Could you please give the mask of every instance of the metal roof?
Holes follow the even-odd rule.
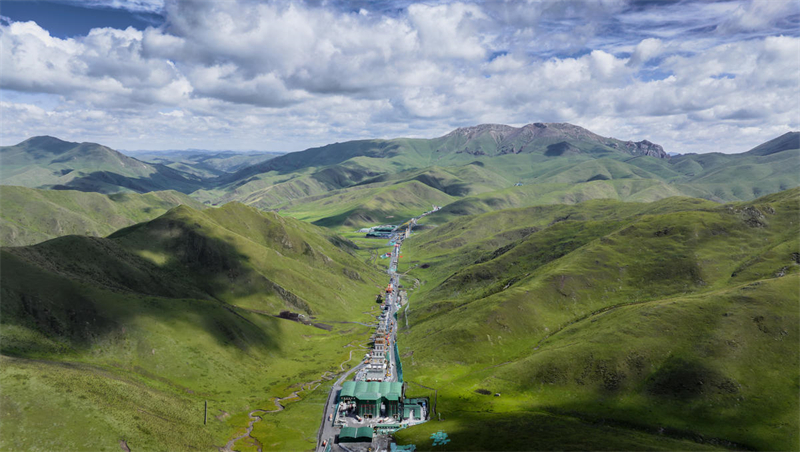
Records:
[[[372,427],[368,427],[367,426],[363,427],[358,428],[356,433],[356,437],[361,438],[369,438],[371,439],[373,437],[374,431]]]
[[[340,439],[345,438],[355,438],[357,435],[357,428],[353,427],[342,427],[339,436]]]
[[[340,393],[339,397],[353,397],[355,393],[355,383],[357,382],[351,381],[347,381],[343,383]]]
[[[402,394],[402,382],[382,382],[348,381],[343,383],[340,397],[354,397],[359,400],[370,401],[377,400],[383,398],[393,401],[399,401]]]

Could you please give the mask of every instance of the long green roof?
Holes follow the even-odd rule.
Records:
[[[356,437],[361,438],[372,438],[374,432],[373,428],[364,426],[366,427],[360,427],[358,428],[356,433]]]
[[[355,438],[357,435],[357,428],[353,427],[342,427],[339,436],[340,439],[345,438]]]
[[[340,393],[340,397],[354,397],[359,400],[370,401],[378,400],[382,398],[393,401],[399,401],[402,394],[402,382],[380,382],[348,381],[343,383],[342,389]]]
[[[355,393],[355,390],[356,382],[352,381],[347,381],[342,384],[342,389],[340,392],[340,398],[343,397],[353,397]]]

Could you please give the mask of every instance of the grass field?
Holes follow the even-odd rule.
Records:
[[[447,450],[523,449],[695,449],[705,447],[793,450],[799,447],[800,408],[797,401],[799,340],[797,302],[800,297],[798,270],[798,192],[796,188],[747,203],[721,206],[692,199],[668,199],[648,204],[594,201],[574,206],[548,206],[500,211],[455,220],[412,236],[403,249],[412,259],[404,264],[423,285],[412,293],[408,328],[399,335],[406,379],[438,389],[437,410],[444,419],[398,432],[398,441],[430,449],[430,434],[442,428],[451,439]],[[480,395],[477,388],[501,397]]]
[[[316,399],[326,396],[323,375],[337,374],[356,348],[368,338],[368,327],[347,322],[375,319],[374,295],[383,279],[374,267],[363,263],[346,240],[318,227],[239,205],[229,205],[223,208],[200,211],[180,206],[154,220],[119,231],[107,239],[75,236],[62,237],[31,247],[2,249],[3,316],[0,330],[3,433],[0,450],[117,450],[122,439],[134,450],[206,450],[218,448],[245,429],[251,409],[274,409],[273,399],[300,390],[298,401],[290,403],[285,412],[267,414],[252,436],[269,438],[270,425],[293,424],[305,432],[313,422]],[[274,317],[278,310],[299,308],[328,330]],[[209,424],[203,427],[203,402],[209,402]],[[289,442],[286,447],[299,447],[303,442]]]
[[[235,203],[214,209],[173,208],[157,218],[119,230],[106,238],[66,236],[33,246],[2,249],[2,308],[0,335],[3,433],[0,450],[115,450],[124,439],[132,450],[214,450],[245,431],[250,410],[275,410],[274,399],[298,392],[282,412],[264,413],[249,437],[235,443],[238,450],[307,450],[313,447],[329,380],[369,336],[369,328],[349,322],[367,322],[376,314],[375,294],[385,283],[387,240],[365,238],[343,222],[330,222],[342,235],[292,217],[316,221],[336,217],[340,205],[430,190],[442,193],[449,206],[427,217],[404,247],[399,269],[411,294],[407,329],[402,317],[399,343],[406,380],[437,389],[434,393],[411,384],[408,394],[434,396],[437,411],[432,422],[398,432],[397,441],[427,450],[703,450],[709,448],[791,450],[800,448],[797,393],[800,337],[797,301],[800,297],[800,188],[728,205],[686,197],[648,198],[663,186],[646,180],[599,180],[577,185],[550,199],[534,185],[479,192],[457,201],[447,193],[458,179],[428,172],[437,181],[373,181],[357,191],[336,193],[342,200],[303,211],[301,203],[280,215]],[[385,210],[378,219],[398,223],[429,208],[421,197],[401,210]],[[273,317],[283,308],[303,313],[329,330]],[[441,429],[453,441],[434,447],[430,436]],[[209,402],[209,424],[202,426],[203,402]],[[619,202],[641,196],[654,202]],[[569,197],[590,188],[586,197]]]
[[[130,193],[121,193],[109,195],[69,190],[43,190],[14,186],[0,186],[0,246],[16,246],[29,245],[65,235],[78,235],[105,236],[119,229],[139,222],[151,220],[178,205],[186,205],[201,211],[205,206],[186,195],[173,191],[159,191],[142,194]]]

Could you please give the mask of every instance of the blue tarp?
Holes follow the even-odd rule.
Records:
[[[394,350],[397,368],[397,378],[399,382],[403,382],[403,372],[397,342],[395,342],[394,345]]]

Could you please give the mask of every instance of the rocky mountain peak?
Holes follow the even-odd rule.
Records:
[[[502,140],[507,135],[517,130],[517,128],[511,126],[499,124],[480,124],[480,125],[458,128],[446,135],[446,137],[462,137],[468,139],[476,138],[484,134],[488,133],[497,139]]]
[[[634,155],[646,155],[664,159],[670,158],[669,154],[665,152],[662,146],[653,143],[647,140],[643,140],[638,142],[628,141],[624,143],[628,152]]]
[[[541,148],[542,139],[551,143],[555,140],[566,143],[595,143],[603,147],[615,149],[637,156],[646,155],[665,159],[670,157],[662,147],[647,140],[637,142],[620,140],[601,136],[577,125],[566,123],[546,123],[536,122],[519,127],[497,124],[483,124],[475,126],[459,128],[441,138],[448,139],[456,139],[451,145],[455,153],[465,153],[475,155],[500,155],[512,153],[531,152],[531,149]],[[497,146],[491,145],[487,146],[487,142],[479,139],[485,138],[488,134]],[[549,150],[550,154],[558,151]]]

